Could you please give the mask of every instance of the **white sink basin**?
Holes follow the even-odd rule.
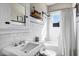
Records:
[[[32,43],[28,43],[28,44],[24,46],[21,50],[21,51],[25,51],[29,52],[30,51],[40,45],[38,44]]]
[[[34,42],[29,42],[23,46],[19,45],[21,46],[15,47],[11,47],[3,48],[3,52],[2,50],[3,54],[4,54],[8,56],[32,56],[36,54],[43,46],[42,44]]]

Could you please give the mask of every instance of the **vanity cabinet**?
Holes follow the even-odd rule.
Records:
[[[3,32],[7,33],[20,32],[25,32],[23,31],[28,32],[30,28],[30,15],[29,17],[30,13],[30,3],[25,3],[27,4],[23,3],[0,3],[0,32],[3,33]],[[26,22],[25,23],[21,23],[15,22],[15,23],[10,20],[13,20],[12,16],[13,18],[12,14],[13,10],[12,12],[13,9],[10,8],[12,8],[12,4],[17,4],[24,7],[24,11],[22,10],[25,14],[22,16],[26,15],[27,17],[26,18]],[[21,11],[21,9],[17,9],[20,11]],[[18,16],[17,14],[16,18],[17,20],[17,16]],[[18,8],[20,8],[19,6]],[[17,12],[17,11],[16,10],[16,12]],[[21,24],[22,24],[22,25],[21,26]],[[10,31],[9,32],[9,30],[10,30]]]

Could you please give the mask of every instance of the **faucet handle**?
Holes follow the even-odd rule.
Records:
[[[24,44],[25,44],[25,40],[20,40],[19,45]]]

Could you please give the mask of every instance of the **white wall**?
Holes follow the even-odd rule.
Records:
[[[41,40],[42,36],[41,34],[44,24],[44,22],[41,26],[39,23],[31,23],[30,21],[29,25],[30,23],[30,32],[27,32],[27,30],[25,29],[26,32],[22,32],[19,31],[19,30],[14,30],[16,31],[13,30],[7,30],[8,33],[3,32],[5,33],[2,32],[4,34],[0,34],[0,49],[7,46],[12,44],[12,42],[17,42],[21,40],[24,40],[33,41],[34,37],[38,35],[40,38]],[[7,16],[10,16],[10,12],[9,14],[10,10],[7,10],[10,8],[10,4],[0,4],[0,8],[2,7],[4,9],[0,9],[0,14],[1,18],[0,16],[0,21],[3,21],[1,22],[0,22],[0,26],[4,26],[4,29],[6,26],[8,26],[3,23],[2,22],[5,22],[6,19],[6,22],[9,17]],[[27,3],[26,8],[27,9],[29,10],[27,12],[26,10],[26,15],[28,15],[29,17],[30,18],[26,21],[29,21],[31,19],[32,20],[33,19],[37,20],[34,18],[30,17],[29,14],[30,16],[30,9],[27,8],[31,8],[30,7]],[[42,4],[46,7],[42,7],[45,8],[44,10],[47,11],[46,6],[47,5]],[[42,5],[41,3],[38,9],[41,8],[42,6]],[[13,31],[15,31],[11,33],[8,32]],[[4,18],[7,17],[7,19]],[[28,25],[28,24],[29,23],[25,24]],[[1,31],[1,27],[0,30]],[[18,31],[20,32],[16,32]],[[40,10],[41,10],[42,9],[40,9]],[[2,12],[2,13],[1,14],[1,12]],[[5,12],[5,13],[4,14],[4,12]],[[2,24],[4,25],[1,25]],[[6,29],[5,30],[6,32]],[[0,54],[1,54],[1,53],[0,52]]]
[[[78,53],[77,53],[79,57],[79,17],[78,16],[76,20],[77,20],[76,26],[77,24],[77,33],[76,31],[77,35],[77,51]]]
[[[34,24],[34,23],[31,23],[31,28],[32,30],[31,31],[32,31],[32,33],[35,33],[35,35],[34,36],[39,36],[40,37],[40,39],[43,39],[43,37],[44,35],[42,34],[43,28],[44,28],[46,22],[47,22],[47,17],[46,18],[43,17],[43,22],[41,23],[38,22]],[[44,11],[45,13],[47,13],[47,7],[45,3],[32,3],[30,7],[31,7],[31,9],[33,9],[33,5],[35,7],[35,10],[37,10],[38,12],[41,12]],[[35,20],[39,20],[32,17],[30,17],[30,20],[34,22],[36,22]],[[47,30],[47,28],[45,30]],[[39,6],[40,6],[40,7]],[[32,11],[32,10],[31,10]],[[34,21],[33,20],[34,20]]]

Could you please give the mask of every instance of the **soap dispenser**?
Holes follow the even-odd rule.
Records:
[[[39,37],[37,36],[35,36],[34,42],[39,42]]]

